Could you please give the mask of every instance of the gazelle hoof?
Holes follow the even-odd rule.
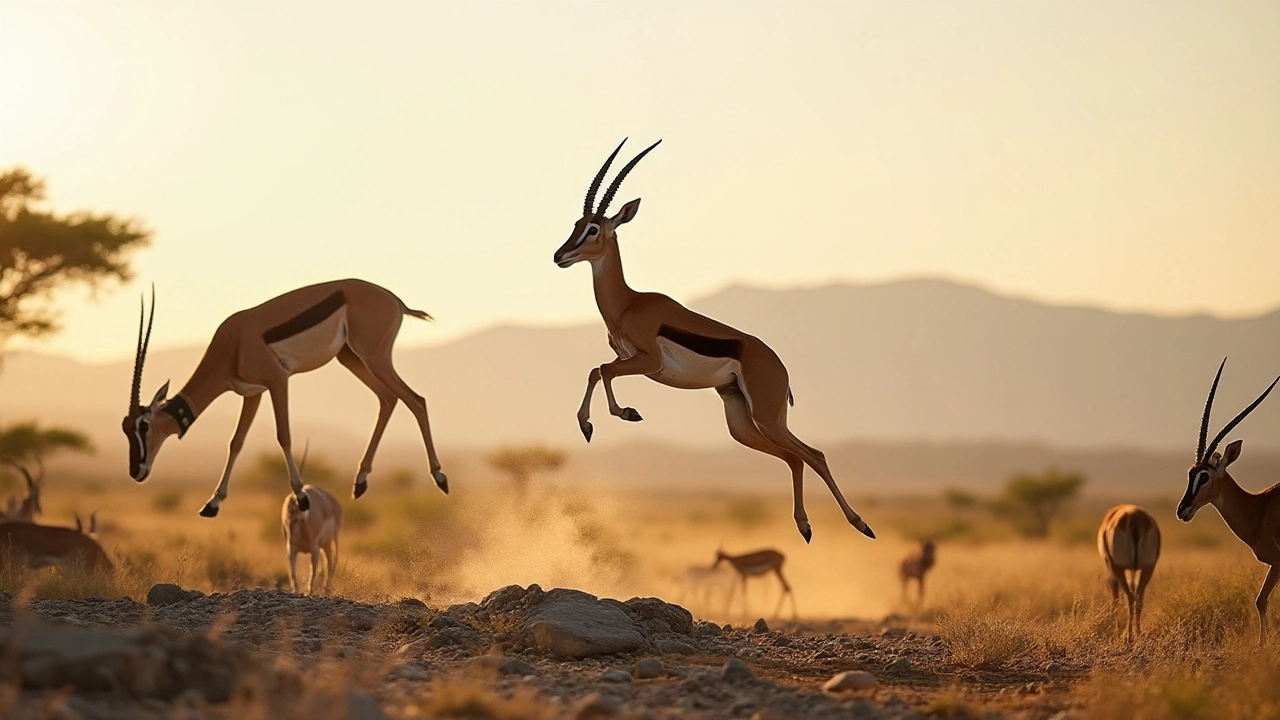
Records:
[[[876,536],[870,526],[864,523],[857,529],[861,532],[866,536],[871,539],[876,539]]]
[[[591,440],[593,432],[593,427],[590,421],[584,420],[579,421],[581,431],[585,439],[588,444]]]
[[[435,482],[441,491],[448,495],[449,489],[447,477],[442,471],[434,471],[433,476]]]
[[[620,417],[624,420],[632,422],[637,422],[642,420],[642,418],[638,412],[634,408],[628,407],[622,410]]]
[[[219,511],[219,507],[208,503],[199,511],[199,515],[203,517],[210,518],[216,517]]]
[[[309,496],[305,493],[300,493],[296,496],[298,503],[298,507],[300,511],[305,512],[309,510],[310,504]]]
[[[367,491],[368,487],[367,481],[357,481],[353,487],[353,498],[359,498]]]
[[[811,542],[812,534],[811,526],[810,528],[807,524],[804,526],[799,528],[800,533],[805,540],[807,544]]]

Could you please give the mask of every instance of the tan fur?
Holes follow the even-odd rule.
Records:
[[[338,559],[339,537],[343,519],[343,509],[335,497],[321,488],[309,484],[303,486],[303,492],[309,497],[310,505],[308,511],[300,511],[297,498],[292,494],[286,496],[282,509],[282,525],[288,557],[291,586],[294,592],[298,592],[296,561],[299,552],[311,555],[311,573],[306,594],[313,595],[320,568],[320,552],[324,551],[326,566],[324,592],[329,593],[333,574],[336,569]]]
[[[72,528],[40,525],[26,522],[2,522],[0,526],[0,563],[16,562],[38,567],[53,564],[61,564],[78,559],[89,568],[110,573],[114,571],[113,565],[97,541]]]
[[[794,594],[791,587],[782,574],[782,567],[785,561],[783,553],[769,548],[735,556],[718,551],[712,569],[717,568],[721,562],[728,562],[739,575],[741,591],[743,599],[743,613],[747,612],[746,584],[748,577],[755,577],[773,573],[779,579],[782,589],[774,615],[778,615],[785,599],[790,596],[792,601],[793,617],[798,617]]]
[[[1097,533],[1097,546],[1106,570],[1106,585],[1114,603],[1123,590],[1127,602],[1128,612],[1126,633],[1127,641],[1132,642],[1141,631],[1141,617],[1146,587],[1152,575],[1160,553],[1161,535],[1155,519],[1141,507],[1129,503],[1112,507],[1106,514]]]
[[[935,563],[935,543],[931,540],[926,540],[921,543],[920,547],[909,552],[899,564],[899,573],[904,603],[907,599],[909,581],[914,579],[918,585],[918,593],[917,600],[918,604],[923,604],[925,581],[925,576]]]
[[[376,395],[381,409],[354,483],[353,496],[363,495],[378,445],[397,401],[405,402],[417,420],[436,484],[447,493],[448,486],[431,437],[426,402],[398,374],[392,362],[392,351],[404,314],[430,320],[426,313],[408,308],[396,295],[382,287],[361,280],[349,279],[316,284],[290,291],[251,308],[234,313],[218,327],[190,379],[173,398],[167,398],[167,382],[148,405],[137,403],[121,423],[131,448],[130,473],[139,482],[145,480],[164,440],[180,431],[177,423],[165,407],[181,408],[180,397],[196,417],[219,396],[230,391],[243,396],[240,417],[231,441],[223,476],[200,515],[213,518],[228,494],[229,478],[264,393],[271,398],[279,444],[285,456],[291,490],[302,503],[302,480],[292,458],[288,400],[288,377],[313,370],[336,359]],[[345,303],[312,326],[268,343],[265,335],[317,307],[339,291]],[[134,372],[139,379],[145,359],[145,343],[140,336],[141,357]]]

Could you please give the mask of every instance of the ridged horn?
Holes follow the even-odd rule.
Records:
[[[620,186],[627,175],[645,155],[663,141],[661,139],[648,147],[627,163],[614,179],[610,186],[607,190],[597,211],[598,214],[603,215]]]

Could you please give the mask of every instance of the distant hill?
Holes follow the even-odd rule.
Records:
[[[1223,354],[1231,356],[1219,394],[1215,430],[1280,373],[1280,311],[1253,318],[1163,317],[1048,305],[944,281],[916,280],[872,285],[843,285],[779,291],[733,287],[690,305],[767,340],[788,366],[796,399],[791,426],[804,439],[825,449],[852,439],[889,443],[997,443],[1079,449],[1120,448],[1190,457],[1208,384]],[[716,393],[679,391],[639,378],[621,378],[615,386],[622,401],[639,409],[646,420],[633,424],[610,418],[597,392],[594,443],[585,446],[573,418],[590,368],[611,358],[601,323],[569,327],[497,327],[436,347],[400,347],[396,361],[406,379],[428,398],[438,447],[445,456],[505,443],[539,441],[585,451],[584,460],[603,448],[677,443],[695,452],[731,446]],[[92,365],[34,353],[11,353],[0,370],[0,421],[33,416],[86,429],[101,447],[98,461],[122,466],[126,448],[118,425],[128,403],[129,361]],[[291,399],[295,435],[354,465],[373,425],[377,401],[337,364],[295,379]],[[213,476],[224,455],[240,403],[231,395],[219,400],[183,440],[167,446],[159,466],[197,463],[201,476]],[[204,348],[152,352],[143,384],[146,398],[167,378],[180,388]],[[1260,408],[1237,432],[1247,440],[1245,456],[1280,449],[1279,396]],[[865,457],[852,454],[847,477],[892,476],[904,457]],[[420,446],[410,414],[401,407],[393,418],[385,444],[407,450]],[[263,408],[250,441],[258,448],[270,446],[273,436],[271,413]],[[627,462],[645,463],[644,453]]]

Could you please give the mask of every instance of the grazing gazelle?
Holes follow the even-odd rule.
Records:
[[[917,603],[922,606],[924,597],[925,575],[935,565],[935,542],[931,539],[925,539],[921,544],[919,548],[910,552],[904,557],[899,566],[899,572],[903,601],[907,603],[909,581],[913,579],[917,581],[918,587]]]
[[[1242,439],[1233,441],[1220,453],[1215,450],[1226,435],[1263,401],[1280,380],[1280,376],[1256,399],[1223,428],[1206,447],[1208,425],[1214,397],[1225,361],[1225,357],[1210,388],[1201,423],[1195,461],[1189,470],[1187,488],[1177,508],[1177,517],[1184,522],[1191,521],[1200,507],[1209,504],[1214,506],[1233,533],[1252,550],[1256,558],[1270,567],[1256,600],[1260,626],[1260,643],[1265,643],[1267,634],[1267,608],[1269,596],[1280,577],[1280,506],[1280,483],[1256,494],[1243,490],[1226,469],[1241,456]]]
[[[1132,643],[1136,635],[1141,633],[1141,618],[1145,589],[1149,582],[1160,553],[1161,539],[1159,528],[1154,518],[1142,508],[1131,504],[1123,504],[1111,508],[1105,515],[1097,535],[1097,546],[1107,571],[1106,586],[1114,604],[1122,590],[1126,597],[1128,609],[1127,640]],[[1128,575],[1132,571],[1132,581]]]
[[[97,541],[74,528],[40,525],[28,522],[0,522],[0,564],[19,563],[37,567],[56,565],[78,560],[84,563],[88,569],[112,573],[115,568]]]
[[[292,592],[298,592],[299,587],[296,573],[296,561],[298,553],[308,553],[311,558],[311,572],[306,594],[313,595],[320,566],[320,552],[324,553],[326,564],[324,591],[327,596],[330,590],[332,577],[337,565],[339,538],[343,517],[343,509],[335,497],[321,488],[308,484],[303,486],[303,491],[310,500],[308,510],[300,509],[297,498],[292,494],[287,495],[282,507],[282,524],[289,564],[289,574]],[[300,474],[305,466],[307,449],[298,465]]]
[[[11,496],[8,500],[6,512],[0,520],[6,520],[28,522],[34,522],[37,515],[42,514],[42,509],[40,501],[40,484],[21,463],[6,459],[1,461],[19,471],[24,477],[27,489],[25,496],[20,501]]]
[[[718,549],[713,569],[719,566],[722,561],[727,561],[740,576],[740,586],[743,599],[743,613],[747,615],[747,577],[761,576],[771,573],[775,574],[780,582],[782,591],[774,612],[775,617],[780,613],[784,600],[790,595],[794,619],[798,614],[794,593],[782,573],[782,567],[786,557],[780,552],[769,548],[740,555],[731,556]]]
[[[129,412],[121,424],[130,446],[130,475],[140,483],[147,478],[161,445],[171,434],[181,436],[212,401],[230,390],[244,397],[223,474],[213,496],[199,513],[213,518],[228,495],[228,479],[265,391],[270,394],[279,444],[285,456],[291,490],[304,511],[309,503],[292,458],[287,386],[291,375],[313,371],[336,358],[377,396],[381,409],[354,483],[353,496],[358,498],[365,492],[375,453],[397,399],[404,402],[416,416],[436,484],[447,493],[449,488],[432,442],[425,399],[403,381],[392,364],[392,349],[404,315],[430,320],[428,313],[410,308],[392,292],[363,280],[347,279],[308,286],[282,294],[259,305],[233,314],[220,324],[188,382],[174,397],[167,398],[169,383],[165,382],[148,405],[140,404],[140,386],[155,308],[154,287],[150,316],[145,329],[140,321]]]
[[[619,226],[635,218],[641,200],[627,202],[617,214],[609,217],[604,213],[628,172],[659,143],[652,144],[624,166],[607,189],[598,207],[593,209],[596,192],[622,144],[608,157],[588,188],[581,218],[577,220],[567,240],[553,255],[554,262],[563,269],[584,260],[592,266],[595,299],[607,330],[609,343],[617,358],[589,371],[585,393],[577,415],[581,431],[589,443],[593,430],[589,417],[592,394],[598,381],[603,384],[611,414],[630,422],[642,420],[635,408],[619,406],[611,384],[616,377],[642,375],[668,386],[685,389],[715,388],[723,401],[729,434],[741,444],[785,461],[792,473],[795,524],[807,543],[813,535],[803,504],[802,474],[806,462],[824,480],[850,524],[872,539],[874,532],[846,502],[829,469],[823,453],[803,443],[787,428],[787,408],[793,401],[787,369],[773,350],[760,339],[694,312],[664,294],[634,291],[625,281],[616,232]]]

